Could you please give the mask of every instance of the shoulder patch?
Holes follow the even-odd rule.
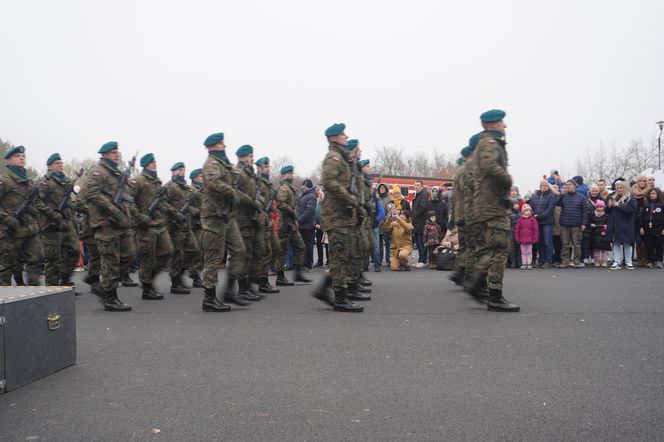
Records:
[[[492,138],[486,141],[489,143],[494,143],[494,144],[496,143],[495,139]]]
[[[330,158],[334,160],[339,162],[340,161],[342,160],[339,157],[332,155]]]
[[[99,172],[95,171],[93,172],[92,173],[93,176],[98,176],[100,175]]]

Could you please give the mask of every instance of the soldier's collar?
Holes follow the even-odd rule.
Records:
[[[482,132],[480,136],[487,135],[500,140],[503,141],[505,140],[505,134],[501,132],[494,130],[486,130]]]
[[[264,181],[269,182],[269,178],[270,178],[268,174],[260,173],[259,172],[260,179],[261,177]]]
[[[101,164],[102,164],[106,166],[114,171],[119,171],[118,164],[115,162],[107,158],[100,158]]]
[[[158,179],[157,173],[144,168],[142,171],[142,174],[151,179]]]
[[[225,151],[223,150],[213,150],[209,151],[209,154],[215,157],[215,158],[219,160],[226,165],[229,165],[230,163],[227,156]]]
[[[22,181],[26,181],[28,180],[27,173],[26,169],[22,167],[14,165],[7,165],[8,170],[14,175]]]

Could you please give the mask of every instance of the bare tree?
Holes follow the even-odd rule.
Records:
[[[65,175],[69,177],[74,177],[82,169],[86,171],[93,167],[93,166],[97,164],[97,160],[90,158],[80,160],[76,158],[64,162],[64,171]]]
[[[608,181],[612,181],[618,177],[622,177],[628,180],[634,178],[645,169],[657,166],[657,152],[656,141],[653,137],[648,144],[644,144],[640,139],[631,140],[627,146],[621,149],[617,148],[614,144],[608,151],[602,144],[595,150],[588,149],[583,156],[577,162],[577,169],[579,174],[584,177],[585,181],[591,183],[596,182],[600,179],[604,179]]]
[[[377,172],[389,175],[403,175],[406,168],[406,162],[404,158],[402,150],[394,146],[390,147],[384,146],[379,150],[377,151],[374,163]]]

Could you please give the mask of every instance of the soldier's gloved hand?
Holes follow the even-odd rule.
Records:
[[[179,212],[175,212],[174,217],[176,221],[179,225],[184,225],[186,222],[187,218]]]
[[[6,224],[10,229],[15,230],[19,229],[21,225],[20,221],[14,217],[12,216],[7,216],[4,220],[4,224]]]
[[[232,202],[233,207],[238,207],[240,203],[240,198],[237,192],[237,190],[234,194],[234,196]]]
[[[200,211],[197,209],[193,207],[189,207],[188,212],[192,217],[197,217],[200,215]]]
[[[61,213],[57,212],[55,212],[53,217],[51,220],[51,224],[58,229],[62,228],[64,222],[64,218]]]
[[[256,210],[263,211],[264,207],[264,205],[259,202],[260,201],[254,200],[253,204],[256,209]]]
[[[113,219],[119,222],[127,221],[126,220],[126,214],[121,210],[116,207],[113,207],[110,214]]]
[[[353,195],[351,195],[350,198],[350,205],[354,206],[354,207],[359,205],[357,197]]]
[[[143,226],[147,226],[150,224],[151,220],[151,219],[148,215],[144,214],[141,213],[136,216],[136,219],[139,225]]]

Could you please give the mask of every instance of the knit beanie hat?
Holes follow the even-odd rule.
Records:
[[[528,204],[523,204],[522,209],[521,207],[521,212],[523,213],[527,210],[531,212],[532,214],[532,209],[530,205]]]
[[[595,203],[595,208],[605,208],[606,206],[606,205],[603,200],[599,200],[599,198]]]

